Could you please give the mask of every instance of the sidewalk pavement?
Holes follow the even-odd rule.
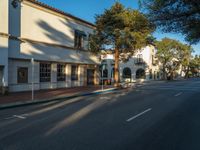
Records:
[[[101,87],[101,86],[97,85],[99,86],[87,86],[81,87],[65,88],[57,89],[43,90],[35,91],[34,94],[34,100],[31,99],[32,95],[31,91],[25,92],[8,93],[10,94],[8,95],[4,95],[6,96],[0,95],[0,109],[2,109],[20,106],[34,104],[47,102],[55,100],[62,100],[80,96],[84,96],[88,95],[104,93],[105,92],[109,92],[113,91],[117,89],[112,86],[104,86],[104,90],[102,92]]]

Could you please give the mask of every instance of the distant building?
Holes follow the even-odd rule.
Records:
[[[137,52],[132,56],[125,62],[121,61],[119,65],[120,77],[120,81],[123,82],[132,82],[150,80],[157,80],[161,79],[162,73],[160,70],[160,66],[156,60],[155,54],[156,52],[156,50],[154,46],[150,45],[142,49]],[[114,79],[114,54],[110,53],[105,53],[107,54],[102,55],[102,64],[106,65],[103,71],[103,79],[106,80],[111,80],[113,83]]]
[[[95,84],[99,83],[98,71],[99,59],[88,52],[88,38],[95,28],[93,24],[81,19],[56,9],[35,0],[0,0],[0,88],[4,91],[8,86],[9,91],[24,91],[31,90],[32,82],[34,82],[34,90],[47,89],[81,86]],[[34,72],[32,77],[32,66],[31,59],[34,58]]]

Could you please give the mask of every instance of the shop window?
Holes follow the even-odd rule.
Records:
[[[49,63],[40,63],[40,82],[50,82],[51,78],[51,64]]]
[[[76,65],[72,65],[71,68],[71,79],[72,81],[77,80],[78,80],[78,66]]]
[[[57,81],[65,81],[66,77],[65,70],[65,64],[57,64]]]

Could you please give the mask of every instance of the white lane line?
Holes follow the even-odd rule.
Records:
[[[183,93],[181,92],[180,92],[175,95],[174,96],[176,97],[181,95]]]
[[[20,115],[14,115],[10,117],[4,118],[6,120],[16,118],[22,119],[26,119],[26,117],[30,114],[24,114]]]
[[[146,110],[128,119],[125,121],[129,122],[133,120],[146,113],[152,110],[152,108],[150,108]]]
[[[20,119],[26,119],[26,117],[19,115],[14,115],[12,116]]]

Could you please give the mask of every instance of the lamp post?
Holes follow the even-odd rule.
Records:
[[[31,62],[32,70],[32,100],[34,100],[34,58],[31,58]]]
[[[105,65],[103,63],[101,66],[101,74],[102,86],[102,92],[104,89],[103,84],[104,86],[103,77],[104,79],[103,75],[103,72],[105,68]]]

